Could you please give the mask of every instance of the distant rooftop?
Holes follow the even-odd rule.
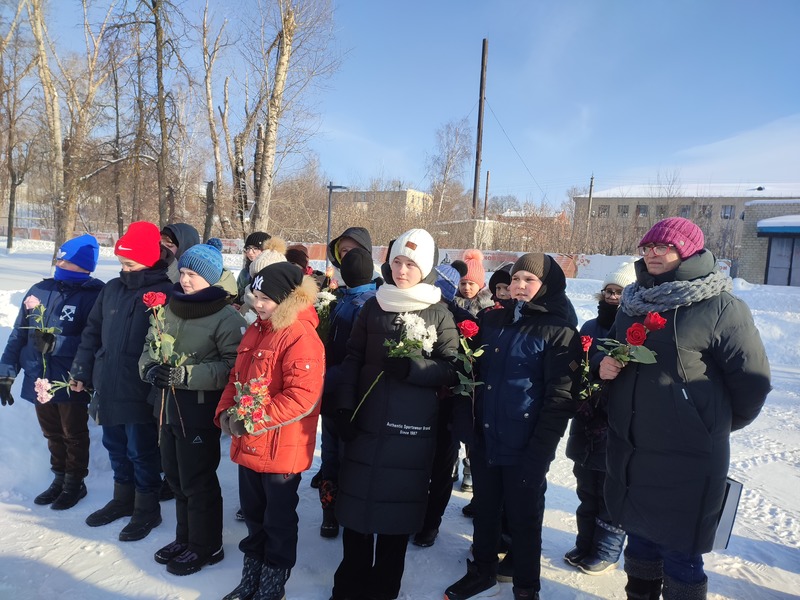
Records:
[[[800,183],[727,184],[683,183],[675,185],[664,185],[654,184],[621,186],[605,190],[593,192],[593,199],[602,198],[647,198],[670,197],[701,198],[705,197],[758,198],[771,199],[800,198]],[[581,198],[589,198],[587,194],[576,197]]]

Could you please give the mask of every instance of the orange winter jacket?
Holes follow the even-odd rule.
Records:
[[[317,288],[313,280],[306,276],[302,285],[277,307],[267,321],[258,320],[247,329],[239,346],[236,362],[216,410],[215,423],[219,426],[219,415],[235,404],[235,382],[246,383],[256,378],[268,381],[271,400],[265,407],[269,420],[256,428],[254,433],[232,438],[230,453],[233,462],[260,473],[297,473],[308,469],[312,464],[325,368],[324,347],[316,332],[318,320],[313,304]]]

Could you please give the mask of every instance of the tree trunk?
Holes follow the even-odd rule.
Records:
[[[163,24],[163,0],[152,0],[152,13],[154,18],[155,36],[156,63],[157,101],[158,118],[160,130],[160,148],[157,163],[157,176],[159,207],[159,227],[166,226],[170,217],[170,211],[174,214],[174,205],[169,200],[168,182],[167,173],[169,125],[166,112],[166,95],[164,83],[164,52],[165,38]]]

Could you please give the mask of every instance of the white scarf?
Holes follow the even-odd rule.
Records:
[[[379,287],[376,296],[379,305],[383,311],[401,313],[417,311],[425,309],[441,300],[441,293],[440,289],[430,284],[420,283],[406,289],[400,289],[393,285],[386,283]]]

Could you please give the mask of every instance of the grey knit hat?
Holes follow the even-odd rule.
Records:
[[[541,253],[527,253],[518,258],[511,270],[512,277],[519,270],[524,270],[534,274],[541,280],[545,280],[549,272],[551,262],[545,254]]]

